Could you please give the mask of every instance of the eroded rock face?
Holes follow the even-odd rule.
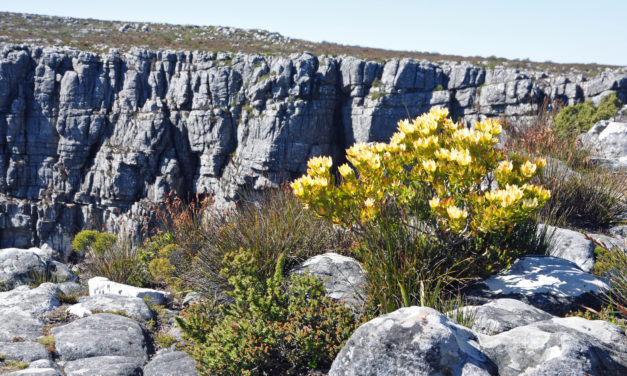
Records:
[[[93,277],[88,282],[90,296],[105,295],[116,295],[126,297],[134,297],[144,299],[146,299],[152,303],[161,305],[170,299],[170,293],[163,291],[146,288],[142,288],[111,281],[104,277]]]
[[[329,372],[329,376],[353,375],[496,375],[496,367],[479,349],[475,334],[468,329],[456,324],[445,316],[432,309],[424,307],[407,307],[374,319],[358,328],[335,359]]]
[[[196,362],[190,358],[187,353],[180,351],[161,351],[155,355],[151,361],[146,364],[143,371],[144,376],[163,376],[174,375],[174,374],[182,376],[194,376],[198,375],[198,371],[196,369]]]
[[[86,226],[116,232],[137,230],[166,192],[176,189],[181,193],[213,193],[220,203],[231,200],[245,184],[258,188],[296,177],[305,171],[308,158],[318,155],[331,155],[341,160],[344,149],[356,141],[386,141],[402,118],[417,116],[434,106],[448,106],[453,116],[469,122],[486,117],[502,117],[524,124],[546,97],[572,103],[598,99],[615,89],[621,98],[627,98],[627,75],[618,69],[590,79],[578,76],[549,77],[545,73],[501,68],[487,69],[466,64],[420,62],[409,59],[374,62],[349,57],[327,58],[304,53],[281,57],[203,52],[152,51],[132,48],[128,53],[97,54],[68,49],[32,47],[0,44],[0,247],[26,248],[46,243],[61,251],[60,258],[67,257],[73,233]]]
[[[106,294],[101,295],[97,295],[81,297],[78,303],[69,307],[67,312],[76,316],[81,317],[92,315],[95,312],[121,312],[130,317],[140,320],[150,320],[155,316],[144,300],[140,298]]]
[[[586,133],[581,136],[582,143],[592,149],[592,158],[602,164],[607,165],[615,169],[627,168],[627,106],[624,106],[621,110],[615,117],[608,120],[602,120],[598,122]]]

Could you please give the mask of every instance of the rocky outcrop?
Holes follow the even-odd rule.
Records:
[[[350,338],[333,363],[328,375],[559,375],[623,375],[627,370],[627,338],[618,327],[603,321],[590,321],[579,317],[563,318],[550,318],[526,325],[518,326],[495,335],[476,334],[472,331],[456,324],[445,316],[429,308],[421,307],[406,307],[372,320],[361,326]]]
[[[438,64],[407,59],[378,62],[346,57],[318,57],[305,53],[277,57],[226,53],[133,50],[100,54],[69,49],[20,46],[0,44],[0,247],[28,247],[46,243],[66,256],[73,233],[85,227],[131,232],[153,214],[152,205],[172,189],[184,194],[213,193],[220,202],[233,198],[244,184],[258,189],[303,174],[309,157],[325,154],[342,160],[344,149],[355,141],[384,141],[394,132],[398,119],[415,116],[434,106],[447,106],[453,115],[468,122],[485,117],[502,117],[524,123],[549,98],[571,103],[598,99],[615,89],[623,100],[627,99],[627,74],[624,70],[607,71],[591,79],[578,76],[552,76],[539,72],[448,63]]]
[[[599,163],[615,169],[627,168],[627,105],[623,107],[616,116],[607,120],[598,121],[589,131],[581,136],[582,143],[586,146],[591,148],[592,152],[592,159]]]

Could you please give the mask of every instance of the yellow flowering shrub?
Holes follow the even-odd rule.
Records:
[[[356,144],[347,150],[348,163],[338,167],[340,179],[337,183],[332,172],[333,163],[331,157],[315,157],[309,160],[307,174],[296,180],[291,185],[295,194],[308,207],[321,216],[348,227],[360,226],[372,220],[388,205],[405,206],[409,205],[421,209],[424,232],[458,239],[472,234],[491,233],[503,230],[523,221],[537,211],[550,197],[549,191],[528,182],[544,167],[545,161],[539,157],[532,161],[519,158],[509,160],[495,148],[502,127],[497,121],[489,119],[475,124],[473,130],[453,121],[448,116],[448,109],[435,108],[413,120],[403,120],[398,123],[398,130],[388,143]]]

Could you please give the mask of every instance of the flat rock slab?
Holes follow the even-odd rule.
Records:
[[[462,310],[473,317],[472,328],[475,332],[490,335],[497,334],[518,327],[527,325],[536,322],[550,319],[554,316],[544,311],[518,300],[512,299],[498,299],[480,306],[471,306],[463,307]]]
[[[167,292],[163,291],[137,287],[114,282],[104,277],[95,277],[88,280],[89,290],[89,295],[95,295],[108,294],[149,299],[152,303],[161,305],[167,302],[170,298],[171,294]]]
[[[143,331],[137,321],[120,315],[101,313],[74,321],[66,325],[53,328],[50,332],[54,335],[56,352],[62,360],[69,361],[85,358],[100,356],[130,356],[144,361],[147,360],[147,352],[146,343]]]
[[[140,320],[150,320],[155,316],[144,300],[140,298],[106,294],[107,295],[97,295],[81,297],[78,303],[69,307],[67,312],[80,317],[91,315],[95,312],[122,312],[131,317]]]
[[[66,376],[142,376],[142,369],[143,359],[139,359],[134,357],[122,356],[99,356],[71,361],[66,363],[64,367],[64,372]],[[178,375],[178,372],[175,372],[170,375]]]
[[[65,376],[61,372],[53,368],[29,368],[11,373],[7,375],[14,376]]]
[[[422,307],[407,307],[371,320],[357,329],[335,359],[329,372],[329,376],[339,376],[376,375],[380,376],[405,375],[496,375],[496,366],[479,350],[476,336],[472,331],[455,323],[440,313],[430,308]]]
[[[0,352],[4,357],[6,359],[18,360],[24,362],[30,363],[37,360],[44,359],[48,359],[48,354],[44,345],[37,342],[26,341],[22,342],[0,342]]]
[[[500,298],[510,298],[520,300],[554,315],[563,315],[582,304],[597,308],[600,303],[599,297],[610,288],[606,283],[583,271],[575,264],[569,261],[559,258],[547,256],[529,256],[518,260],[508,269],[473,286],[464,292],[467,301],[473,304],[478,303],[482,304]]]
[[[196,369],[196,362],[190,358],[188,354],[182,351],[162,351],[155,355],[151,361],[143,368],[144,376],[167,376],[171,375],[188,376],[197,376],[198,372]]]
[[[0,310],[8,308],[16,308],[25,312],[34,313],[43,313],[54,309],[62,305],[58,300],[59,289],[54,283],[44,283],[36,288],[32,288],[28,286],[20,286],[12,290],[5,292],[0,292]]]
[[[627,345],[626,338],[619,328],[604,321],[591,321],[580,318],[572,318],[556,318],[520,327],[492,336],[478,336],[482,351],[493,360],[498,367],[499,375],[507,376],[513,375],[627,375]]]
[[[571,261],[581,268],[584,272],[590,272],[593,268],[595,259],[594,254],[595,244],[590,240],[586,239],[585,235],[581,233],[548,225],[546,230],[548,235],[552,236],[549,248],[549,255]],[[545,225],[540,224],[538,228],[538,232],[544,231]]]
[[[315,256],[307,260],[302,264],[293,270],[293,273],[303,273],[306,271],[322,280],[327,292],[328,297],[337,301],[343,301],[352,306],[363,306],[366,296],[365,289],[366,283],[365,272],[360,263],[356,260],[352,258],[329,252],[324,254]]]
[[[39,318],[34,316],[34,315],[16,308],[4,309],[0,308],[0,342],[11,342],[15,338],[21,338],[25,340],[31,340],[42,336],[42,331],[44,327],[44,322]]]

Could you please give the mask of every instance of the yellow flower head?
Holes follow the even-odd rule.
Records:
[[[352,176],[354,173],[353,169],[347,164],[343,164],[338,169],[341,175],[346,178],[347,177]]]
[[[369,198],[365,200],[365,205],[367,208],[371,208],[374,207],[375,202],[374,199],[370,198]]]
[[[534,159],[534,163],[540,168],[544,168],[546,164],[546,160],[544,158],[540,158],[538,157]]]
[[[437,166],[435,161],[430,159],[428,160],[426,160],[422,161],[422,165],[426,172],[431,173],[435,171]]]
[[[432,209],[436,209],[440,204],[440,199],[437,197],[433,197],[430,201],[429,199],[429,204]]]
[[[497,168],[497,172],[502,173],[504,174],[509,173],[513,170],[513,165],[511,161],[504,160],[499,164]]]
[[[466,210],[459,209],[458,207],[452,205],[452,206],[447,207],[447,213],[449,217],[453,220],[455,220],[463,218],[467,218],[468,214]]]
[[[526,177],[530,177],[533,176],[536,170],[536,165],[530,161],[526,161],[520,168],[522,175]]]

